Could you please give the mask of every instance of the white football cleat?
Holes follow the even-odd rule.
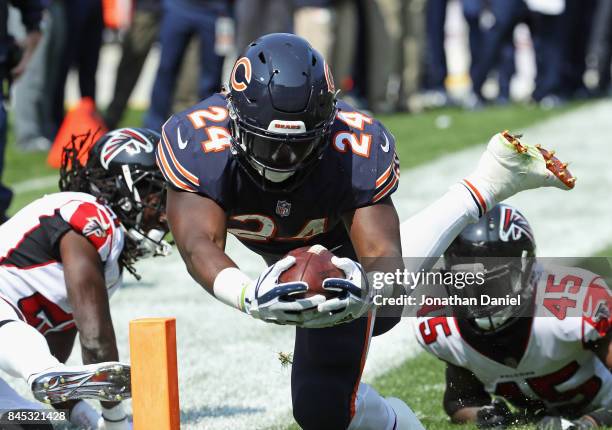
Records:
[[[386,401],[396,414],[396,422],[394,430],[425,430],[424,427],[411,409],[405,402],[398,398],[391,397],[387,397]]]
[[[119,362],[105,362],[79,366],[67,366],[61,365],[30,376],[28,381],[35,398],[42,402],[50,404],[80,399],[94,399],[102,401],[119,401],[131,397],[131,391],[130,366]]]
[[[478,205],[482,215],[498,203],[521,191],[542,187],[555,187],[566,190],[573,189],[576,179],[567,168],[567,163],[563,163],[554,156],[554,151],[549,151],[538,145],[528,145],[521,142],[518,135],[511,135],[508,131],[493,136],[490,140],[485,151],[481,157],[477,169],[461,182],[470,192]]]

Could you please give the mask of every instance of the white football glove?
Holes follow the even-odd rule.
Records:
[[[368,282],[362,269],[360,264],[348,258],[340,258],[335,256],[330,260],[333,264],[345,273],[346,278],[328,278],[323,281],[322,287],[327,290],[339,293],[339,296],[327,300],[317,305],[317,314],[309,315],[300,326],[307,328],[319,328],[328,327],[351,321],[364,315],[373,307],[373,300],[369,292]]]
[[[279,324],[302,325],[306,319],[311,318],[311,314],[316,314],[317,306],[325,301],[325,296],[317,295],[307,298],[295,298],[294,295],[304,293],[309,289],[306,282],[297,282],[279,283],[279,278],[281,274],[295,264],[295,257],[287,256],[269,267],[261,274],[255,282],[247,286],[245,293],[245,304],[247,313],[256,318],[265,321]]]

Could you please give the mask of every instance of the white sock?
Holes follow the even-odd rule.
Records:
[[[461,184],[456,184],[442,197],[404,222],[400,226],[403,257],[412,257],[407,263],[406,269],[414,271],[431,269],[431,267],[456,237],[467,225],[478,221],[480,215],[478,206],[473,199],[471,193]]]
[[[370,386],[364,383],[360,383],[357,394],[355,414],[349,425],[348,430],[392,430],[396,420],[396,414],[384,398],[380,396],[376,390]]]
[[[27,381],[32,374],[38,373],[50,368],[60,365],[59,361],[52,356],[45,338],[36,329],[21,321],[13,321],[0,326],[0,345],[3,345],[0,355],[0,369],[15,377],[20,377]]]
[[[106,420],[113,422],[124,421],[122,420],[127,419],[127,415],[123,406],[123,403],[120,403],[110,408],[102,408],[102,417]]]

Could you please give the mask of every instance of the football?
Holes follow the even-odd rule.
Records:
[[[296,258],[296,263],[280,275],[279,282],[283,283],[288,282],[303,281],[308,284],[308,292],[293,296],[297,298],[307,298],[317,294],[321,294],[328,298],[332,298],[336,293],[331,291],[327,291],[322,288],[322,283],[325,278],[345,278],[344,272],[332,264],[331,259],[334,254],[321,245],[312,245],[314,246],[301,247],[293,250],[287,254]]]

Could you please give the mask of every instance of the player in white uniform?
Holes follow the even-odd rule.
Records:
[[[455,239],[444,255],[446,269],[461,270],[462,264],[474,263],[487,270],[483,286],[467,286],[462,289],[449,288],[449,293],[464,297],[486,294],[502,297],[506,294],[521,298],[521,305],[499,305],[455,306],[452,316],[431,316],[435,310],[422,308],[417,319],[417,339],[424,348],[446,363],[446,389],[443,402],[445,410],[453,422],[475,422],[481,427],[502,427],[523,420],[539,421],[540,429],[594,428],[612,424],[612,352],[610,348],[610,333],[612,297],[602,278],[586,270],[542,264],[535,259],[535,244],[529,223],[517,210],[501,203],[477,223],[469,226]],[[512,413],[502,398],[518,408],[519,412]],[[493,403],[492,396],[499,396]]]
[[[162,239],[166,232],[163,179],[155,164],[154,146],[160,138],[158,133],[144,129],[120,129],[108,133],[98,140],[89,153],[89,159],[84,165],[79,162],[89,146],[88,136],[75,140],[73,147],[66,151],[59,186],[64,192],[48,195],[31,203],[0,227],[0,345],[12,345],[0,350],[0,370],[27,381],[37,399],[60,409],[70,409],[70,421],[82,428],[127,429],[129,424],[120,400],[130,396],[129,366],[118,362],[118,355],[108,299],[121,286],[123,269],[135,273],[132,264],[137,258],[154,254],[166,254],[169,246]],[[29,407],[0,379],[0,409]],[[77,332],[81,343],[84,366],[65,366]],[[102,415],[81,399],[98,399],[103,403]]]

